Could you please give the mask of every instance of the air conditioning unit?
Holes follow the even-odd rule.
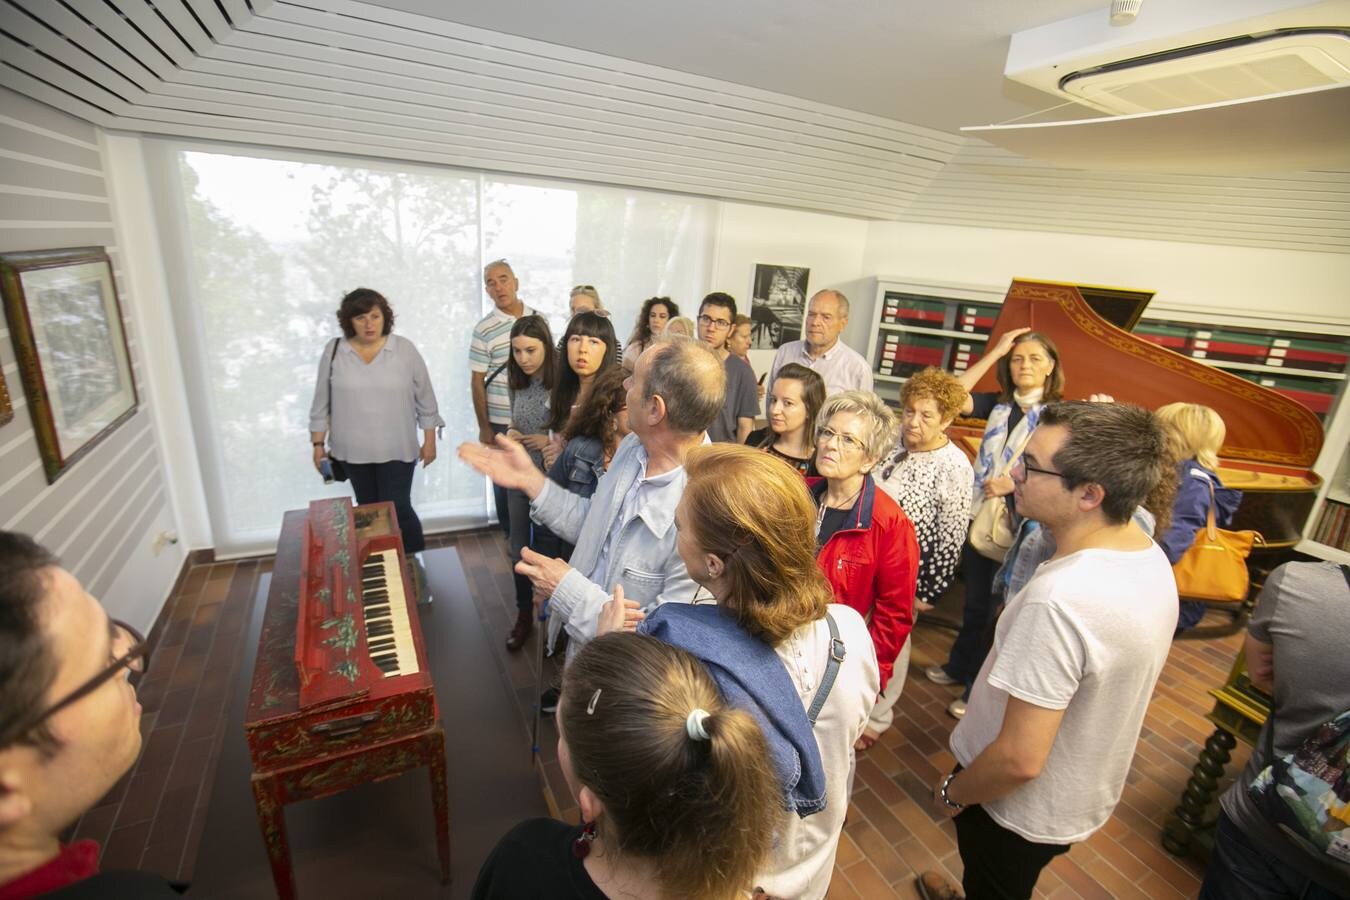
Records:
[[[1110,114],[1154,112],[1350,83],[1350,0],[1312,3],[1226,1],[1144,5],[1136,23],[1123,29],[1108,26],[1106,10],[1014,34],[1004,75],[1012,80]]]

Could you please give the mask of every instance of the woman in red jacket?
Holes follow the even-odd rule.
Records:
[[[828,397],[816,420],[816,467],[823,478],[810,489],[818,508],[816,529],[819,565],[834,589],[835,601],[852,607],[866,619],[879,662],[882,693],[867,729],[856,745],[857,750],[868,750],[889,724],[889,712],[903,687],[908,661],[919,558],[919,550],[913,525],[893,499],[878,488],[870,473],[889,450],[896,433],[896,416],[876,395],[868,392],[850,391]]]

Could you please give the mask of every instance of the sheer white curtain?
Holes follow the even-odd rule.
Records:
[[[182,258],[166,263],[180,268],[187,301],[176,303],[176,318],[216,549],[223,554],[256,551],[273,543],[284,512],[320,497],[348,493],[346,485],[324,486],[310,465],[306,419],[321,352],[338,331],[334,313],[342,295],[355,287],[371,287],[387,296],[396,314],[395,330],[415,343],[427,361],[447,428],[436,463],[416,475],[414,503],[428,527],[485,522],[489,508],[484,480],[454,459],[454,447],[477,434],[468,385],[467,349],[473,324],[491,307],[482,290],[481,271],[486,260],[508,258],[521,281],[521,296],[560,328],[565,324],[568,292],[575,283],[595,285],[612,313],[620,341],[626,341],[643,298],[659,293],[695,303],[707,284],[716,209],[715,201],[603,187],[505,178],[438,168],[326,157],[175,145],[160,155],[173,171],[160,179],[162,231],[173,233]]]

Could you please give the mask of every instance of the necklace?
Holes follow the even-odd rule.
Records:
[[[829,507],[826,502],[824,494],[822,494],[821,501],[818,511],[815,524],[815,534],[818,539],[827,509],[831,508],[842,509],[850,509],[860,494],[862,489],[862,484],[858,489],[842,506],[834,507]]]

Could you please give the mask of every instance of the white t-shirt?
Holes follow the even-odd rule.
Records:
[[[763,871],[754,881],[771,896],[817,900],[825,895],[831,881],[838,843],[847,812],[855,765],[854,743],[864,731],[879,690],[879,673],[873,643],[861,616],[852,608],[833,602],[829,608],[845,646],[845,657],[813,729],[826,779],[826,808],[803,819],[794,812],[779,811],[779,832]],[[825,671],[830,649],[830,634],[825,618],[801,627],[775,649],[798,690],[804,708],[809,709]]]
[[[1173,573],[1161,549],[1155,544],[1142,551],[1084,550],[1045,563],[1009,604],[997,623],[994,645],[975,682],[967,712],[951,736],[951,750],[964,767],[998,737],[1009,695],[1039,707],[1066,711],[1041,775],[1005,796],[982,806],[997,823],[1035,843],[1066,844],[1082,840],[1106,823],[1122,792],[1151,694],[1169,651],[1180,608]]]

